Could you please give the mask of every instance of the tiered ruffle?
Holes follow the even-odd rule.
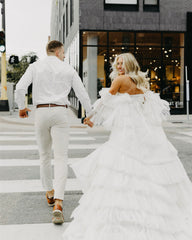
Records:
[[[115,148],[111,145],[110,140],[106,144],[96,150],[86,158],[71,166],[82,184],[84,194],[78,203],[80,204],[73,213],[74,220],[64,234],[64,239],[69,240],[105,240],[118,239],[122,240],[126,239],[133,240],[188,240],[192,239],[192,234],[191,230],[192,224],[192,206],[191,202],[192,196],[192,188],[189,180],[182,165],[177,157],[176,152],[172,152],[172,157],[158,162],[153,163],[152,159],[149,161],[143,161],[143,159],[135,158],[129,155],[128,151],[123,152],[119,151],[118,146]],[[167,152],[171,151],[168,147]],[[150,151],[155,151],[155,148]],[[151,158],[149,153],[148,158]]]
[[[96,102],[91,120],[96,124],[102,124],[112,130],[109,141],[97,149],[87,157],[74,164],[71,165],[77,177],[81,183],[84,194],[80,200],[79,205],[71,215],[74,219],[63,235],[65,240],[192,240],[192,185],[177,155],[177,151],[167,139],[161,127],[161,122],[169,112],[169,106],[167,102],[160,99],[159,96],[149,91],[144,94],[133,96],[126,94],[118,94],[114,96],[108,92],[101,91],[101,98]]]

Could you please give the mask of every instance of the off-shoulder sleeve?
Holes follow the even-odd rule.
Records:
[[[155,93],[151,91],[147,91],[145,94],[145,98],[146,100],[144,110],[144,114],[148,115],[148,118],[155,121],[160,122],[163,120],[167,120],[169,118],[170,114],[170,107],[168,102],[160,98],[159,94]]]
[[[102,89],[99,93],[101,97],[93,104],[93,110],[86,116],[89,117],[94,124],[95,125],[102,125],[111,115],[112,114],[115,107],[113,103],[114,102],[116,97],[113,95],[109,93],[109,88],[104,88],[106,89]]]

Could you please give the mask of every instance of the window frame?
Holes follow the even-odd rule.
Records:
[[[122,4],[124,3],[118,4],[120,3],[115,4],[111,3],[106,3],[106,0],[103,1],[104,5],[104,10],[113,11],[139,11],[139,0],[136,0],[137,3],[135,4]]]
[[[148,12],[159,12],[159,0],[157,0],[157,4],[145,4],[145,0],[143,0],[143,11]]]
[[[66,27],[66,38],[68,36],[69,30],[69,20],[68,22],[69,18],[69,15],[68,17],[69,13],[69,5],[67,0],[66,5],[66,12],[65,13],[66,19],[65,23]]]
[[[70,28],[73,24],[74,22],[74,0],[70,0]]]

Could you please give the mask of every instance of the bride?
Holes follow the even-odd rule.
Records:
[[[145,73],[141,72],[138,63],[135,58],[131,53],[125,53],[117,56],[113,65],[113,70],[111,74],[112,82],[111,88],[100,92],[101,98],[95,102],[93,111],[85,120],[85,124],[92,125],[102,125],[111,130],[111,133],[108,141],[85,158],[79,162],[71,165],[77,177],[81,181],[84,194],[80,200],[79,205],[72,213],[73,220],[62,236],[67,240],[192,240],[192,185],[177,155],[177,151],[168,140],[162,128],[161,123],[169,113],[169,104],[165,101],[160,99],[159,95],[152,92],[149,89],[148,79]]]

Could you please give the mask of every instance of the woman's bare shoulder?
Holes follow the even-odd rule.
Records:
[[[115,81],[119,82],[117,81],[121,82],[125,80],[131,80],[129,76],[127,75],[121,75],[117,76],[114,80]]]
[[[128,82],[132,82],[131,78],[127,75],[121,75],[117,77],[113,80],[118,82],[121,83],[125,83],[125,80],[128,84]]]

